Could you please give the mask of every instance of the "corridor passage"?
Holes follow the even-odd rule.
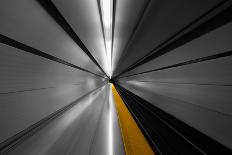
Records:
[[[0,155],[199,155],[232,155],[232,0],[0,0]]]

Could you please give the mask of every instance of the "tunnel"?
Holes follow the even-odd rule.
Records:
[[[0,155],[199,155],[203,154],[216,155],[232,155],[232,21],[232,0],[227,0],[0,0]]]

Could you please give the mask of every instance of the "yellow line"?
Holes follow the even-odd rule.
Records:
[[[114,96],[117,111],[122,134],[124,144],[126,155],[154,155],[154,154],[150,146],[146,140],[144,136],[139,128],[124,103],[114,86],[112,84],[112,89]]]

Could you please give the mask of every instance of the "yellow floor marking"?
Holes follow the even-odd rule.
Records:
[[[154,155],[154,154],[150,146],[146,140],[144,136],[139,128],[124,103],[114,86],[112,84],[112,90],[113,92],[117,110],[119,122],[121,129],[123,139],[126,155]]]

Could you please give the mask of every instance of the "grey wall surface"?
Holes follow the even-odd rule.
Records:
[[[83,71],[49,60],[40,57],[3,44],[1,44],[0,47],[1,52],[0,63],[0,74],[1,72],[0,81],[0,120],[1,124],[0,133],[0,140],[1,142],[40,120],[48,115],[69,104],[96,88],[100,86],[104,83],[104,79]]]
[[[80,70],[74,67],[66,65],[26,51],[0,43],[0,120],[1,124],[0,131],[0,143],[29,127],[49,115],[77,100],[82,96],[103,85],[105,79],[93,74],[104,75],[93,62],[51,16],[46,11],[37,1],[25,0],[20,1],[10,0],[3,0],[0,6],[0,15],[1,19],[0,26],[0,34],[12,39],[25,45],[65,61],[69,63],[94,73],[94,74]]]
[[[68,2],[63,0],[52,0],[52,1],[60,11],[74,30],[75,32],[80,38],[97,61],[105,71],[107,70],[106,65],[107,67],[106,55],[104,43],[104,35],[102,29],[101,21],[99,11],[98,5],[98,1],[96,0],[69,0]]]
[[[195,128],[232,149],[232,98],[232,56],[221,57],[188,64],[166,68],[165,67],[184,62],[210,56],[224,52],[228,52],[232,50],[231,41],[232,31],[232,24],[229,23],[221,27],[187,43],[153,60],[138,67],[123,75],[119,79],[121,85],[127,89],[148,101],[154,105],[169,113],[184,122]]]
[[[113,100],[113,96],[108,94],[112,93],[111,92],[111,88],[109,84],[98,89],[87,95],[80,100],[71,108],[66,111],[61,115],[57,117],[46,126],[24,141],[18,145],[11,151],[5,154],[14,155],[42,155],[40,154],[53,155],[77,154],[84,155],[88,154],[93,155],[108,155],[112,153],[118,155],[124,155],[124,148],[119,125],[117,118],[116,110],[113,102],[108,100]],[[112,120],[112,128],[113,144],[109,139],[110,115]],[[112,151],[110,149],[112,144]]]
[[[82,50],[56,22],[37,1],[33,0],[23,0],[19,1],[11,0],[1,0],[0,11],[1,18],[0,29],[0,34],[4,35],[10,38],[47,53],[62,59],[80,67],[84,68],[96,73],[101,74],[100,70],[97,67],[91,60]]]
[[[188,0],[190,1],[182,0],[171,0],[173,1],[165,0],[160,0],[156,1],[151,1],[149,5],[145,11],[137,27],[132,36],[128,42],[129,43],[127,48],[122,55],[120,60],[117,63],[114,72],[115,76],[121,72],[132,64],[134,63],[150,52],[158,47],[162,44],[164,46],[181,36],[186,32],[201,24],[201,23],[206,21],[210,17],[205,17],[198,22],[190,26],[185,32],[179,34],[180,30],[182,29],[195,20],[222,1],[223,0]],[[124,38],[127,33],[124,33],[119,37]],[[173,36],[178,33],[179,33],[177,36],[170,39]],[[125,21],[127,24],[127,20],[131,21],[128,17]],[[162,43],[166,42],[166,44]],[[170,40],[167,42],[165,41]]]

